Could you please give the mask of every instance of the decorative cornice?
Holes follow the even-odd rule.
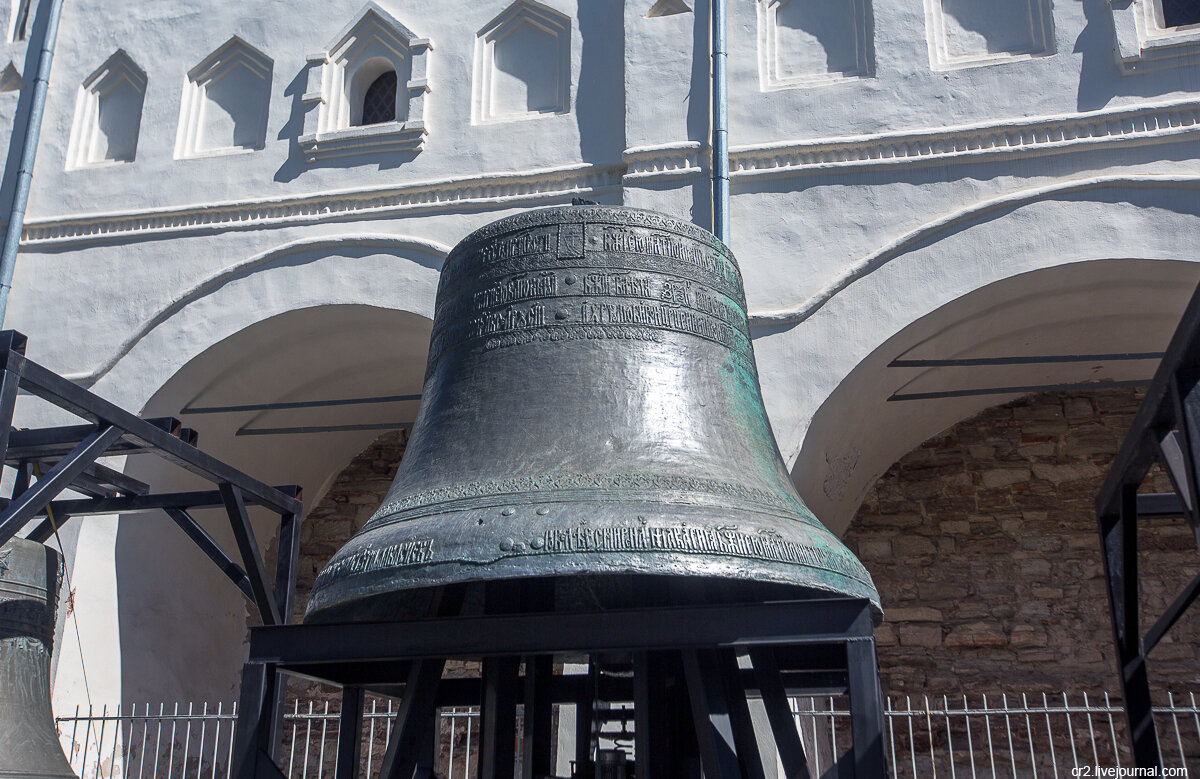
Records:
[[[1141,144],[1160,142],[1200,131],[1200,102],[1190,100],[1118,111],[1096,112],[1030,119],[999,124],[954,127],[920,132],[848,137],[839,139],[736,147],[731,150],[731,176],[786,175],[830,169],[860,168],[878,165],[918,164],[933,161],[941,164],[959,159],[975,159],[982,156],[1039,155],[1116,143]]]
[[[639,179],[688,176],[705,172],[708,168],[706,159],[708,147],[696,141],[635,147],[624,150],[622,157],[626,170],[624,177],[624,181],[635,181]]]
[[[628,148],[617,165],[579,165],[420,182],[385,188],[346,191],[294,197],[26,220],[22,243],[29,246],[126,240],[131,236],[213,233],[232,230],[370,218],[411,211],[450,211],[469,206],[545,202],[573,195],[615,190],[647,180],[693,176],[708,173],[708,146],[694,141]],[[1136,145],[1162,142],[1200,133],[1200,101],[1191,100],[1114,111],[1039,118],[1016,122],[826,140],[736,147],[731,152],[731,176],[800,175],[831,169],[845,170],[880,165],[910,165],[974,160],[986,156],[1028,156],[1076,151],[1117,143]]]
[[[600,166],[586,165],[415,183],[396,187],[330,193],[314,196],[224,203],[168,209],[29,220],[25,223],[22,243],[31,246],[109,240],[126,240],[135,235],[193,234],[376,217],[417,210],[451,210],[481,204],[533,202],[618,188],[621,181],[622,165]]]

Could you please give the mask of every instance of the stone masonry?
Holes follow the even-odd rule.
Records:
[[[1139,390],[1120,389],[1034,395],[988,410],[923,443],[892,466],[869,491],[844,539],[874,576],[887,617],[876,633],[884,690],[892,693],[1025,692],[1076,690],[1119,691],[1093,501],[1142,397]],[[1184,520],[1143,521],[1139,531],[1143,631],[1199,568],[1195,543]],[[1150,656],[1151,685],[1156,690],[1194,690],[1200,678],[1200,613],[1192,609]],[[1169,481],[1156,469],[1142,489],[1168,492]]]

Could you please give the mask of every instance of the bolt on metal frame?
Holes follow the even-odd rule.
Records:
[[[1196,505],[1200,480],[1200,288],[1190,300],[1095,502],[1125,710],[1128,719],[1135,766],[1141,768],[1162,768],[1162,760],[1154,720],[1147,670],[1147,656],[1200,594],[1200,573],[1194,576],[1148,630],[1142,634],[1139,610],[1138,519],[1181,515],[1188,522],[1200,551],[1200,506]],[[1174,493],[1139,494],[1139,488],[1154,463],[1160,463],[1170,478]]]

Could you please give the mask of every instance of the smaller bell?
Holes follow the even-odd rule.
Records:
[[[53,718],[50,695],[50,663],[63,565],[62,554],[39,543],[14,537],[0,549],[0,779],[76,779],[59,741]]]

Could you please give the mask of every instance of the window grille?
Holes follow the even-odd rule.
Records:
[[[1178,27],[1196,24],[1200,24],[1200,0],[1162,0],[1163,22],[1165,27]]]
[[[362,125],[368,125],[396,121],[396,100],[397,78],[395,71],[387,71],[374,80],[365,92],[362,113]]]

